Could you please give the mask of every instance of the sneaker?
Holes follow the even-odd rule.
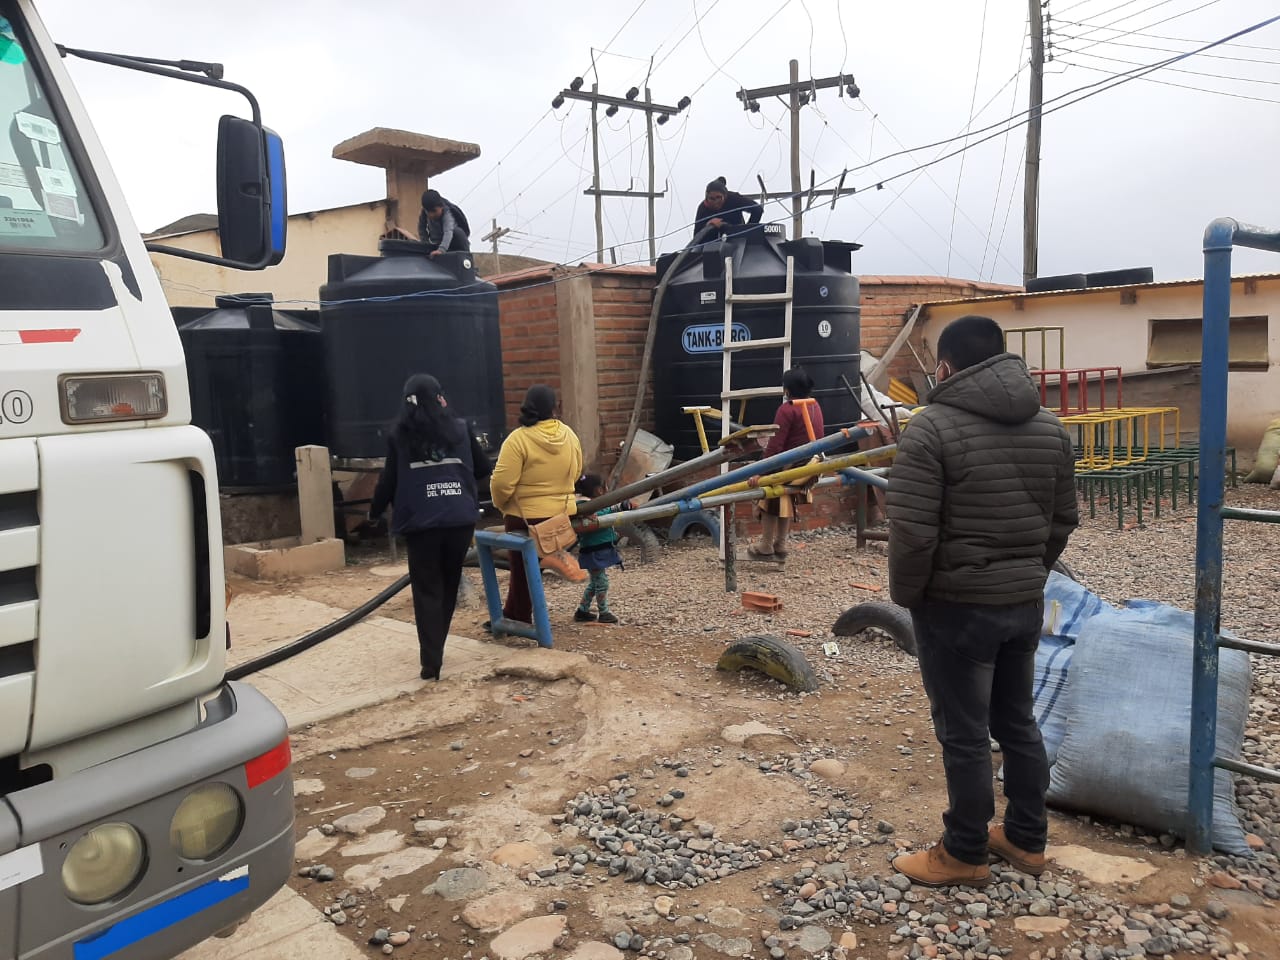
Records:
[[[928,887],[943,887],[956,885],[971,886],[986,886],[990,880],[990,870],[987,864],[974,865],[963,862],[951,856],[940,842],[927,850],[896,857],[893,861],[893,868],[916,883]]]
[[[615,625],[621,623],[618,617],[610,611],[605,610],[599,614],[598,621],[603,624]]]
[[[597,620],[597,615],[589,610],[584,610],[579,608],[574,611],[574,621],[579,623],[594,622]]]
[[[1038,878],[1046,869],[1046,857],[1044,853],[1032,853],[1021,849],[1008,840],[1003,824],[989,829],[988,847],[990,854],[1005,862],[1019,872]]]

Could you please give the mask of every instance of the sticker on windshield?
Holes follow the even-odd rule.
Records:
[[[12,163],[0,162],[0,186],[13,186],[27,188],[28,182],[25,174],[20,166]]]
[[[20,132],[30,139],[54,145],[61,143],[60,130],[51,120],[26,112],[19,112],[14,117]]]
[[[83,222],[76,198],[54,194],[46,194],[45,201],[45,211],[50,217],[77,222]]]
[[[47,215],[39,211],[18,211],[0,210],[0,237],[55,238],[55,233]]]
[[[74,197],[78,195],[74,181],[69,172],[64,170],[59,170],[43,167],[36,167],[42,187],[46,194],[54,194],[67,197]]]

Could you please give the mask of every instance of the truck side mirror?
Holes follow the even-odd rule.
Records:
[[[273,131],[240,117],[224,115],[219,120],[217,154],[217,186],[218,228],[223,258],[252,269],[260,269],[278,264],[284,256],[287,220],[285,166],[282,140]]]

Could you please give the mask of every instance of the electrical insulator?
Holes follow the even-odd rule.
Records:
[[[851,82],[846,88],[849,98],[858,98],[860,95],[860,89],[856,83]]]
[[[684,96],[678,101],[677,108],[679,110],[685,110],[691,103],[691,98],[688,96]]]
[[[574,91],[580,90],[584,82],[582,77],[578,76],[579,77],[574,77],[570,84],[570,88]]]
[[[618,112],[619,108],[617,105],[610,105],[606,111],[606,116],[611,117],[615,116]]]
[[[552,109],[558,109],[564,105],[565,99],[563,95],[558,94],[552,99]]]
[[[761,107],[759,101],[755,100],[751,100],[748,104],[749,112],[755,113],[759,113]]]
[[[638,97],[639,93],[638,87],[633,87],[626,92],[625,97],[628,100],[634,100]]]
[[[670,118],[670,114],[663,113],[658,116],[656,121],[658,125],[663,125],[667,123]]]

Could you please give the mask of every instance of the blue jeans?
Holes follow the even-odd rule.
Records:
[[[950,807],[944,815],[943,847],[956,859],[972,864],[987,863],[988,825],[995,811],[990,738],[1000,743],[1004,758],[1005,828],[1009,842],[1030,853],[1043,852],[1047,837],[1046,791],[1049,783],[1049,767],[1041,735],[1033,714],[1034,659],[1042,627],[1043,601],[1003,607],[928,600],[911,611],[922,678],[929,699],[935,732],[941,746]]]

